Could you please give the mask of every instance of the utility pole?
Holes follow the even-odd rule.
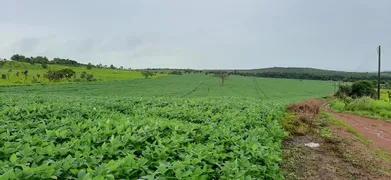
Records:
[[[378,100],[380,100],[380,84],[381,68],[381,47],[379,44],[378,51]]]

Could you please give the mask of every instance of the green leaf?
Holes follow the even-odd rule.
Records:
[[[79,171],[77,176],[79,179],[83,178],[86,174],[85,170],[83,169]]]
[[[10,158],[10,162],[13,164],[17,161],[17,157],[16,154],[12,154]]]

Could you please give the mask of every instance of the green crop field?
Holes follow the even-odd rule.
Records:
[[[162,78],[150,79],[139,79],[128,81],[112,82],[76,84],[41,86],[5,87],[0,87],[0,92],[7,93],[43,95],[41,94],[50,95],[85,96],[100,96],[111,97],[115,96],[124,97],[165,97],[188,98],[213,97],[244,97],[256,99],[269,100],[297,101],[310,98],[327,96],[333,93],[333,84],[329,82],[319,81],[306,81],[282,79],[255,78],[249,77],[230,76],[226,81],[223,87],[220,86],[221,80],[216,77],[201,75],[185,75],[183,76],[170,76]]]
[[[220,79],[211,76],[199,75],[186,75],[149,79],[139,79],[127,81],[41,86],[0,87],[0,179],[184,179],[283,179],[279,166],[282,162],[281,151],[281,141],[285,134],[281,126],[280,120],[288,103],[310,98],[327,96],[333,92],[333,86],[329,82],[255,78],[232,76],[228,77],[224,86],[220,86]]]

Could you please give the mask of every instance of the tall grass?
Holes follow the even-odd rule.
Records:
[[[366,117],[391,121],[391,103],[380,100],[375,100],[371,98],[367,97],[362,97],[362,98],[350,100],[350,101],[345,102],[338,100],[331,103],[331,106],[334,111],[342,112],[346,112]]]

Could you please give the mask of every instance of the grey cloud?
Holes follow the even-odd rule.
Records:
[[[0,44],[0,56],[9,57],[13,51],[12,44],[15,44],[17,51],[29,55],[42,55],[72,58],[82,62],[86,62],[123,65],[142,68],[147,67],[212,68],[256,68],[278,66],[296,66],[355,71],[376,71],[376,45],[383,44],[384,60],[384,69],[391,69],[391,62],[386,60],[391,49],[391,26],[388,22],[391,18],[391,1],[385,0],[347,0],[343,1],[335,0],[323,1],[301,0],[290,1],[280,0],[245,0],[241,1],[229,0],[221,0],[209,1],[205,0],[189,1],[176,0],[154,1],[121,0],[109,1],[76,0],[62,1],[53,1],[45,0],[38,2],[23,0],[19,2],[0,0],[0,6],[5,8],[0,17],[0,40],[8,45]]]

